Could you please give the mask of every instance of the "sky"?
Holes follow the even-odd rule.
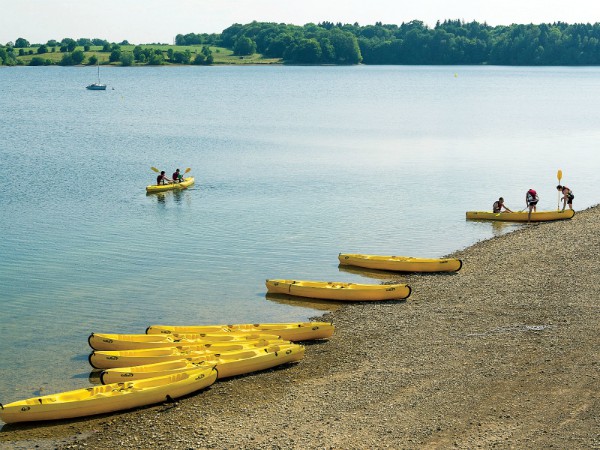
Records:
[[[78,38],[99,38],[114,42],[128,41],[133,44],[154,43],[172,43],[177,34],[198,33],[219,33],[234,23],[245,24],[254,21],[301,25],[326,21],[367,25],[376,23],[399,24],[413,20],[420,20],[433,27],[437,20],[460,19],[469,22],[474,20],[492,25],[509,25],[513,23],[534,24],[560,21],[570,23],[600,23],[600,7],[597,0],[373,0],[93,0],[0,0],[0,43],[14,42],[20,36],[32,43],[46,43],[49,39]]]

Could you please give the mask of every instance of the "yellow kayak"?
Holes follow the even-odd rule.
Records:
[[[274,334],[256,333],[223,332],[221,333],[213,333],[169,335],[127,334],[116,334],[92,333],[88,338],[88,342],[91,348],[95,350],[128,350],[167,347],[186,346],[203,345],[208,343],[227,342],[238,342],[263,339],[278,340],[279,336]]]
[[[0,419],[7,423],[64,419],[94,415],[129,409],[158,403],[184,396],[205,388],[214,383],[218,374],[212,365],[205,365],[191,370],[174,373],[159,377],[136,381],[121,382],[26,399],[0,406]]]
[[[332,323],[326,322],[298,322],[294,323],[271,323],[249,324],[211,325],[176,326],[170,325],[151,325],[146,330],[146,334],[170,334],[177,335],[184,334],[189,337],[197,333],[235,332],[248,333],[265,333],[277,335],[284,340],[295,341],[303,341],[328,338],[333,335],[335,327]]]
[[[216,378],[221,379],[267,369],[280,365],[301,360],[304,356],[305,349],[302,345],[286,344],[272,345],[258,349],[251,349],[213,354],[159,363],[136,366],[108,369],[101,372],[100,377],[102,384],[107,384],[122,381],[130,381],[166,375],[208,366],[215,366],[218,374]]]
[[[528,211],[514,212],[508,212],[494,213],[490,211],[468,211],[466,214],[466,219],[473,220],[491,220],[498,221],[521,222],[528,222]],[[531,222],[539,222],[561,220],[571,219],[575,213],[573,210],[568,209],[564,211],[540,211],[531,213]]]
[[[88,359],[91,366],[97,369],[105,369],[121,367],[135,366],[202,356],[229,351],[237,351],[265,347],[272,344],[286,344],[290,341],[276,340],[259,340],[257,341],[246,341],[242,343],[215,343],[193,346],[171,347],[167,347],[148,349],[113,351],[94,351],[89,355]]]
[[[410,286],[403,284],[391,284],[385,285],[377,284],[363,284],[336,282],[292,280],[274,279],[266,279],[266,286],[269,293],[273,293],[286,294],[294,296],[344,301],[374,301],[400,299],[404,299],[410,296],[411,290]]]
[[[346,254],[340,253],[338,257],[341,265],[348,265],[362,267],[371,269],[406,272],[454,272],[460,270],[462,266],[462,261],[458,259],[447,259],[419,258],[404,256],[386,256],[358,254]]]
[[[194,177],[187,177],[181,182],[171,183],[163,185],[152,185],[146,186],[147,193],[151,193],[162,192],[172,190],[185,189],[194,184],[195,182]]]

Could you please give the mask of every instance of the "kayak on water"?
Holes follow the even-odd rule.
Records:
[[[172,190],[185,189],[194,184],[195,182],[194,177],[188,177],[184,178],[182,182],[172,183],[167,184],[163,185],[152,185],[146,186],[146,191],[149,193],[162,192]]]
[[[574,216],[575,212],[569,209],[562,211],[542,211],[532,212],[529,218],[529,211],[511,212],[504,212],[496,213],[489,211],[470,211],[466,212],[466,219],[473,220],[491,220],[498,221],[521,222],[540,222],[571,219]]]

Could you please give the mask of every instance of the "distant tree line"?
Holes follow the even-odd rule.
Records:
[[[257,52],[271,58],[282,58],[285,62],[303,64],[357,64],[363,61],[357,37],[352,31],[340,26],[336,26],[328,28],[321,25],[307,24],[303,26],[269,23],[252,22],[246,25],[234,24],[223,31],[220,36],[220,42],[221,46],[232,49],[235,54],[243,56]]]
[[[208,65],[213,63],[214,58],[208,45],[204,45],[200,51],[194,54],[190,50],[178,51],[171,48],[167,49],[137,46],[131,51],[122,51],[122,46],[129,46],[129,41],[123,41],[118,44],[99,39],[76,39],[66,38],[61,41],[51,40],[44,44],[30,44],[25,38],[19,38],[13,43],[9,43],[5,46],[0,46],[0,65],[18,65],[17,56],[32,55],[39,55],[32,58],[29,64],[33,66],[53,64],[53,61],[42,56],[47,53],[62,52],[62,59],[56,63],[65,66],[69,66],[87,63],[93,65],[98,62],[98,58],[93,54],[86,59],[86,52],[90,52],[91,46],[102,47],[101,52],[110,53],[108,59],[109,63],[119,63],[124,66],[130,66],[134,64],[161,65],[166,63]]]
[[[219,46],[228,48],[241,57],[258,53],[269,58],[278,58],[287,63],[300,64],[400,64],[445,65],[460,64],[521,65],[600,65],[600,24],[569,24],[562,22],[547,24],[515,24],[507,26],[490,26],[485,23],[447,20],[430,27],[417,20],[399,25],[377,23],[365,26],[327,22],[302,26],[260,22],[232,25],[219,34],[178,34],[174,42],[179,46],[203,45],[202,51],[194,54],[188,51],[155,49],[138,46],[131,52],[122,52],[120,46],[130,44],[126,41],[116,44],[100,39],[64,39],[60,42],[52,40],[44,44],[31,44],[23,37],[0,48],[0,65],[18,65],[17,56],[36,53],[41,54],[59,51],[65,53],[60,65],[80,64],[92,45],[102,47],[102,51],[111,53],[110,62],[120,62],[124,65],[173,63],[182,64],[212,64],[213,58],[209,46]],[[34,58],[36,64],[49,62],[42,56]],[[91,56],[87,62],[94,64]]]
[[[220,44],[240,54],[255,47],[256,51],[270,57],[277,57],[291,63],[326,64],[413,64],[434,65],[457,64],[532,65],[600,65],[600,23],[570,25],[566,23],[490,26],[484,23],[449,20],[439,22],[432,28],[417,20],[400,25],[385,25],[380,22],[365,26],[326,22],[301,26],[254,22],[245,25],[235,24],[221,32]]]

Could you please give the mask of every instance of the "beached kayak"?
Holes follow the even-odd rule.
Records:
[[[184,396],[205,388],[213,384],[217,377],[217,373],[213,365],[206,365],[189,370],[137,381],[127,381],[31,398],[0,406],[0,419],[8,423],[63,419],[87,416],[129,409],[158,403]]]
[[[137,334],[118,334],[92,333],[88,338],[88,342],[91,348],[95,350],[129,350],[168,347],[186,346],[203,345],[208,343],[229,342],[229,343],[263,339],[268,340],[276,340],[280,337],[274,334],[256,333],[223,332],[221,333],[206,333],[190,335],[159,335]]]
[[[404,299],[410,296],[411,289],[407,284],[390,284],[386,285],[376,284],[361,284],[337,282],[271,279],[266,279],[266,286],[269,293],[285,294],[294,296],[332,300],[347,301],[374,301],[400,299]]]
[[[462,261],[458,259],[449,259],[419,258],[404,256],[386,256],[358,254],[346,254],[340,253],[338,258],[341,265],[348,265],[381,270],[408,272],[454,272],[460,270],[462,266]]]
[[[491,220],[498,221],[521,222],[528,222],[528,211],[516,212],[506,212],[496,213],[489,211],[468,211],[466,214],[466,218],[472,220]],[[568,209],[564,211],[539,211],[531,213],[531,222],[539,222],[561,220],[571,219],[575,213],[573,210]]]
[[[272,368],[283,364],[301,360],[304,356],[305,350],[302,345],[290,344],[271,345],[263,348],[226,352],[218,354],[210,354],[203,356],[180,360],[145,365],[108,369],[101,372],[100,377],[102,384],[106,384],[129,380],[136,380],[165,375],[207,366],[215,366],[218,373],[217,378],[221,379]]]
[[[94,351],[89,355],[88,359],[91,366],[97,369],[104,369],[133,366],[205,356],[211,354],[260,348],[275,344],[286,344],[290,341],[276,340],[261,340],[257,341],[246,341],[242,343],[215,343],[195,346],[169,347],[146,349],[115,351]]]
[[[335,327],[332,323],[326,322],[297,322],[293,323],[268,323],[252,324],[196,325],[185,326],[167,325],[151,325],[146,330],[146,334],[184,334],[188,336],[198,333],[233,332],[258,333],[265,333],[277,335],[284,340],[295,341],[303,341],[328,338],[333,335]]]
[[[195,180],[194,177],[186,177],[182,182],[165,184],[166,185],[152,185],[146,186],[146,192],[151,193],[162,192],[172,190],[185,189],[194,184]]]

